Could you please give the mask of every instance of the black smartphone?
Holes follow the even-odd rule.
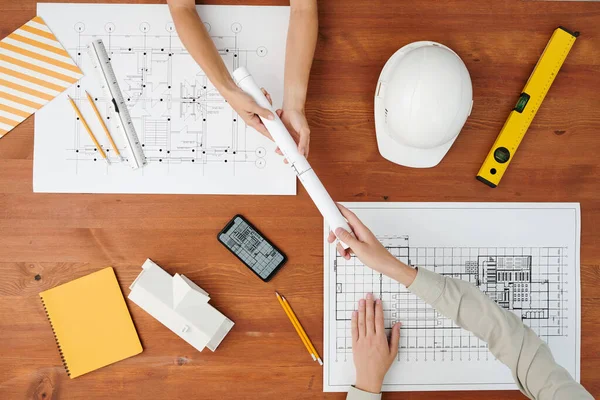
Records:
[[[275,274],[287,261],[287,256],[268,240],[246,219],[242,216],[238,214],[226,225],[218,235],[217,239],[232,253],[261,279],[267,283]]]

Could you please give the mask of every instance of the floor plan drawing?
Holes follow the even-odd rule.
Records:
[[[488,248],[410,248],[408,236],[395,238],[380,238],[390,252],[406,264],[430,269],[443,275],[465,280],[478,287],[500,306],[515,313],[541,337],[562,336],[568,334],[563,326],[566,306],[563,302],[566,291],[563,287],[564,274],[563,270],[567,257],[565,248],[509,248],[493,249],[492,254]],[[336,286],[336,322],[341,328],[336,337],[336,360],[347,360],[352,351],[351,340],[346,328],[357,301],[369,292],[383,301],[387,330],[397,322],[402,322],[404,330],[398,358],[415,361],[433,359],[491,359],[486,344],[468,332],[463,331],[446,318],[422,302],[401,285],[363,265],[356,259],[347,260],[335,253],[334,270]]]
[[[296,183],[294,174],[274,152],[274,144],[246,125],[218,92],[180,42],[166,5],[39,4],[38,12],[87,76],[37,114],[35,130],[34,187],[36,191],[77,192],[257,194],[295,194]],[[246,66],[269,91],[275,100],[282,98],[283,66],[289,7],[198,6],[198,10],[227,68],[232,71],[239,66]],[[112,132],[108,109],[113,106],[100,89],[88,55],[87,44],[95,39],[103,39],[149,164],[140,170],[131,170],[127,162],[116,157],[87,103],[85,91],[92,95]],[[107,165],[70,108],[66,98],[67,94],[74,99],[109,157],[112,165]],[[274,26],[282,35],[271,35],[259,28],[265,24]],[[115,133],[114,138],[123,154],[127,153],[124,139]]]
[[[505,230],[518,236],[509,238],[500,228],[498,234],[506,243],[499,241],[493,234],[481,235],[472,229],[483,230],[476,220],[485,211],[477,202],[472,210],[465,204],[423,203],[419,205],[396,203],[351,203],[351,208],[374,232],[385,247],[399,260],[410,266],[429,269],[442,275],[464,280],[476,286],[499,306],[516,314],[545,341],[549,344],[557,360],[564,360],[563,366],[574,376],[578,376],[579,361],[571,356],[579,353],[578,229],[578,215],[566,206],[554,210],[527,205],[522,209],[510,204],[499,211],[488,210],[490,217],[500,212],[506,225]],[[336,391],[353,383],[352,342],[350,327],[351,316],[359,299],[370,293],[383,301],[386,330],[398,322],[402,323],[399,351],[395,364],[386,378],[384,390],[424,390],[515,389],[509,370],[497,361],[487,349],[487,344],[461,328],[416,297],[400,284],[366,266],[356,256],[347,261],[326,244],[325,253],[325,342],[325,390]],[[557,220],[569,231],[562,240],[553,239],[545,229],[544,217],[563,213]],[[414,214],[421,214],[429,224],[439,224],[440,230],[429,239],[423,234],[433,226],[423,229],[414,218]],[[460,220],[462,227],[446,224]],[[396,221],[401,228],[392,228],[390,221]],[[445,238],[444,231],[448,232],[453,228],[453,234]],[[553,245],[539,246],[545,239]],[[408,234],[392,234],[395,229]],[[401,218],[412,214],[407,223]],[[475,236],[489,236],[485,241]],[[529,238],[530,234],[537,234],[535,239]],[[519,232],[512,228],[524,227]]]

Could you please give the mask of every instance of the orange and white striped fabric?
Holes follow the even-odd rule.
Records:
[[[0,138],[70,86],[81,78],[83,74],[41,18],[35,17],[5,38],[0,41]]]

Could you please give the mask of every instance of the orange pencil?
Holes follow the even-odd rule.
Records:
[[[69,95],[68,98],[76,113],[90,137],[94,143],[97,149],[101,156],[105,159],[108,164],[110,164],[110,161],[94,135],[86,121],[78,108],[73,100]]]
[[[89,93],[86,90],[86,93],[88,100],[92,107],[100,123],[104,130],[106,135],[108,138],[115,153],[120,159],[123,162],[123,158],[120,153],[117,146],[114,141],[102,117],[99,112],[95,103]]]
[[[312,351],[310,345],[302,334],[301,331],[301,327],[300,327],[295,323],[292,315],[290,311],[286,306],[284,302],[278,292],[276,292],[276,295],[278,300],[296,331],[309,353],[313,359],[313,361],[316,361],[316,357],[315,355]]]
[[[287,301],[284,296],[281,296],[283,304],[287,307],[293,320],[298,327],[305,340],[308,344],[309,345],[311,350],[311,354],[315,355],[320,365],[323,365],[323,362],[320,357],[317,351],[304,330],[292,309],[290,305]]]

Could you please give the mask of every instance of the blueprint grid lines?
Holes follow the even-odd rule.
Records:
[[[548,344],[555,358],[577,380],[579,376],[580,334],[579,255],[580,213],[578,204],[561,203],[345,203],[396,258],[413,267],[426,268],[448,277],[465,281],[479,289],[500,307],[514,314]],[[490,353],[486,343],[456,325],[419,299],[398,283],[366,267],[355,256],[347,260],[337,254],[335,247],[325,241],[324,256],[325,275],[324,334],[325,354],[324,391],[344,391],[355,382],[350,325],[351,314],[360,299],[370,292],[383,303],[385,325],[387,330],[397,321],[402,323],[398,355],[384,381],[383,390],[503,390],[516,388],[511,372]]]
[[[467,281],[477,286],[500,306],[515,313],[543,339],[564,335],[561,313],[564,309],[562,282],[566,248],[410,248],[408,235],[395,238],[379,238],[395,257],[406,264],[430,269],[443,275]],[[386,331],[397,322],[403,323],[398,360],[403,357],[407,360],[446,359],[487,359],[491,357],[484,342],[458,327],[391,279],[365,266],[353,255],[349,262],[336,253],[334,262],[336,286],[337,355],[346,362],[352,350],[349,321],[359,299],[370,293],[383,301]],[[531,273],[535,266],[539,273]]]
[[[140,108],[143,112],[134,118],[140,121],[140,138],[149,162],[170,164],[184,162],[199,163],[202,167],[203,176],[206,163],[233,162],[232,172],[235,176],[237,163],[254,163],[257,168],[264,167],[265,148],[246,149],[246,140],[240,140],[240,124],[245,138],[246,127],[233,110],[226,106],[226,101],[212,85],[201,70],[192,84],[187,80],[176,85],[177,79],[173,75],[173,65],[191,58],[184,47],[173,45],[173,37],[176,33],[172,23],[166,24],[164,33],[150,35],[155,47],[149,47],[149,36],[153,26],[143,21],[139,26],[140,34],[120,35],[114,33],[118,27],[110,21],[105,24],[103,33],[86,34],[85,23],[77,22],[73,28],[78,37],[78,46],[67,49],[76,55],[75,62],[82,67],[87,60],[87,43],[100,37],[108,44],[107,51],[114,63],[119,58],[134,59],[135,71],[129,70],[126,75],[126,86],[121,88],[129,108],[133,109]],[[247,53],[256,51],[237,48],[237,36],[243,27],[238,23],[232,29],[232,35],[213,37],[219,52],[232,71],[240,65],[240,55],[244,55],[244,63],[248,58]],[[75,143],[72,160],[77,168],[78,163],[88,161],[101,162],[93,145],[81,140],[86,134],[80,124],[76,122],[74,134]],[[228,114],[230,121],[230,144],[212,146],[210,139],[209,121],[219,109],[218,118]],[[195,129],[188,129],[187,145],[174,146],[174,135],[178,134],[177,122],[182,119],[189,122],[202,120]],[[111,101],[100,94],[94,99],[100,107],[104,107],[103,114],[108,115]],[[86,101],[84,90],[78,85],[74,99],[84,105]],[[164,104],[159,118],[150,118],[151,108],[160,107]],[[261,45],[261,54],[266,55],[267,49]],[[110,116],[105,123],[110,126]],[[113,156],[111,162],[119,162]],[[106,147],[106,152],[110,153],[111,149]]]
[[[182,44],[177,35],[167,5],[99,4],[62,4],[40,3],[37,13],[44,18],[77,64],[85,73],[84,78],[35,116],[34,191],[59,192],[258,194],[295,194],[296,182],[294,172],[274,153],[275,145],[245,124],[210,81]],[[289,19],[289,7],[203,6],[197,8],[224,64],[230,72],[240,66],[246,66],[272,95],[276,106],[283,96],[283,73],[285,50],[285,35],[274,36],[260,27],[269,26],[285,32]],[[131,170],[127,161],[121,161],[103,135],[96,134],[111,162],[110,166],[106,164],[65,100],[67,93],[74,99],[93,131],[103,132],[95,116],[89,113],[85,90],[92,95],[121,153],[127,158],[126,142],[116,127],[118,121],[110,121],[111,102],[100,88],[87,51],[88,43],[97,39],[103,40],[148,163],[143,169]]]

